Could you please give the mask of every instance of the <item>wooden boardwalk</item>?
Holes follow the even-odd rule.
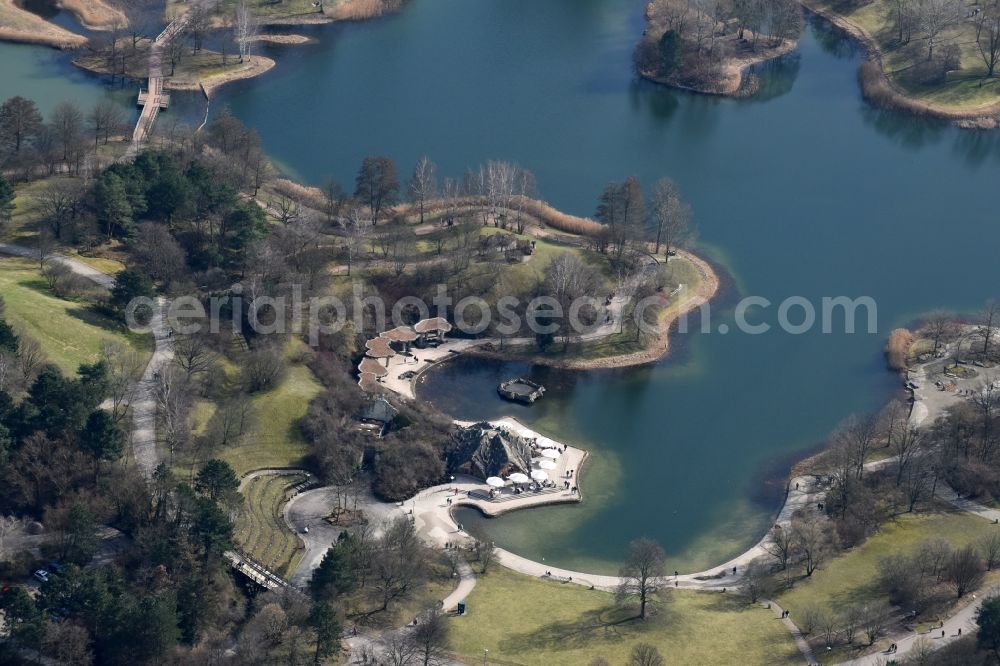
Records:
[[[164,93],[162,67],[163,52],[165,47],[186,28],[190,15],[190,9],[173,20],[154,40],[150,49],[148,79],[146,91],[140,90],[138,100],[142,110],[133,132],[132,143],[129,152],[133,156],[137,154],[143,143],[147,141],[159,111],[169,106],[169,95]]]

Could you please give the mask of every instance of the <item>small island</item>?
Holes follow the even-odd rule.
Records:
[[[634,62],[637,72],[646,79],[674,87],[701,93],[732,96],[753,94],[757,88],[756,80],[746,74],[753,65],[786,55],[795,49],[804,23],[801,8],[795,0],[774,0],[770,2],[717,4],[711,13],[683,0],[652,0],[646,8],[647,27],[634,55]]]
[[[545,392],[545,387],[528,379],[522,378],[516,378],[501,383],[498,387],[498,392],[500,396],[510,401],[519,402],[530,405],[543,396]]]

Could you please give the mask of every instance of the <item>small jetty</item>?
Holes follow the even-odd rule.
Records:
[[[512,401],[527,404],[532,404],[544,394],[545,390],[544,386],[524,378],[516,378],[504,382],[499,385],[498,390],[499,395],[503,398]]]

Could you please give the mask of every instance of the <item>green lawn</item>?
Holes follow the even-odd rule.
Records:
[[[74,259],[91,267],[105,274],[113,276],[125,268],[125,264],[117,259],[105,257],[83,255],[76,251],[69,251],[66,254]]]
[[[777,600],[782,606],[791,610],[794,618],[796,610],[812,605],[838,612],[851,605],[865,603],[886,598],[878,586],[878,562],[882,557],[913,552],[923,540],[942,538],[955,548],[961,548],[1000,528],[981,518],[967,513],[933,513],[904,516],[884,525],[880,533],[870,538],[863,544],[827,562],[809,578],[800,580],[791,590],[780,595]],[[852,648],[841,647],[830,654],[829,664],[856,657],[860,652]]]
[[[941,538],[957,548],[973,542],[990,532],[1000,528],[981,518],[968,513],[934,513],[903,516],[883,526],[882,531],[858,547],[831,560],[778,599],[781,604],[791,609],[799,608],[810,603],[837,609],[853,603],[869,601],[880,597],[876,584],[878,559],[889,555],[910,552],[926,539]]]
[[[841,15],[867,32],[880,46],[884,53],[883,64],[888,76],[909,94],[918,100],[957,110],[971,110],[1000,101],[1000,78],[984,79],[986,69],[979,55],[975,40],[975,24],[971,21],[964,21],[945,35],[946,39],[959,45],[961,52],[961,66],[958,71],[950,72],[942,85],[926,86],[907,81],[908,72],[916,61],[926,59],[927,49],[926,39],[915,33],[909,44],[899,48],[895,43],[898,35],[894,29],[891,0],[879,0],[859,5],[827,0],[821,0],[817,5]]]
[[[34,246],[37,232],[37,222],[40,215],[36,198],[54,179],[47,179],[17,185],[15,192],[15,207],[10,222],[0,227],[0,240],[8,242]]]
[[[481,579],[468,599],[468,615],[450,620],[453,651],[470,663],[480,663],[487,648],[490,661],[514,664],[554,666],[581,666],[600,656],[615,664],[624,664],[634,645],[645,642],[656,646],[668,664],[800,664],[801,656],[784,626],[765,608],[744,606],[730,595],[669,590],[645,623],[627,619],[634,613],[615,607],[611,593],[531,578],[497,567]]]
[[[322,388],[308,368],[302,365],[292,365],[281,385],[274,389],[254,397],[255,426],[242,445],[222,450],[218,456],[230,463],[239,475],[259,468],[299,466],[307,452],[307,446],[298,428],[298,422],[306,413],[310,401],[321,392]]]
[[[64,300],[53,296],[38,271],[36,262],[25,259],[2,257],[0,261],[0,292],[6,301],[8,321],[24,328],[28,335],[38,340],[49,360],[66,373],[74,373],[80,364],[93,362],[99,358],[102,340],[114,340],[129,344],[147,353],[152,351],[151,336],[131,334],[115,322],[93,312],[87,303]]]
[[[294,569],[304,550],[300,540],[287,526],[282,515],[288,490],[305,479],[305,475],[267,475],[253,478],[245,484],[242,490],[244,498],[244,509],[236,522],[234,537],[236,544],[245,552],[256,558],[266,566],[280,575],[287,575]]]

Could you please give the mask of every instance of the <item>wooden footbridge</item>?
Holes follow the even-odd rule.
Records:
[[[267,589],[286,589],[298,591],[288,581],[270,570],[250,555],[235,550],[225,551],[224,555],[234,569],[259,585]]]
[[[173,20],[154,40],[150,48],[147,89],[139,91],[138,104],[142,110],[133,132],[132,145],[129,152],[133,155],[137,153],[143,143],[147,141],[153,125],[160,110],[168,108],[170,100],[169,94],[164,93],[162,67],[163,49],[184,30],[188,24],[191,13],[189,9]],[[201,4],[214,4],[214,0],[206,0]]]

